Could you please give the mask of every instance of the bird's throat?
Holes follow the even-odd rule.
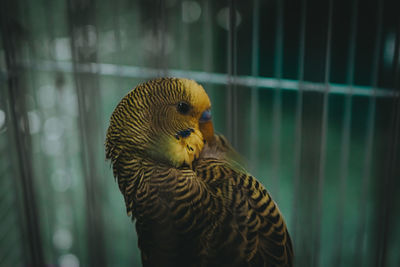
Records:
[[[170,162],[173,166],[178,168],[184,165],[191,167],[192,166],[192,162],[198,158],[204,146],[203,136],[199,130],[194,130],[190,135],[185,137],[181,137],[176,135],[168,141],[169,145],[166,150],[166,155],[167,159],[170,159]]]

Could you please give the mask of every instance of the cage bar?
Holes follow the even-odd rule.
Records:
[[[329,104],[329,95],[330,87],[329,83],[330,79],[331,59],[331,47],[333,16],[333,0],[330,0],[328,10],[329,13],[328,18],[327,39],[325,64],[325,72],[324,76],[325,89],[323,95],[323,108],[322,117],[321,132],[320,155],[319,162],[318,183],[317,202],[316,219],[316,223],[314,241],[314,245],[313,266],[319,266],[321,245],[321,224],[323,213],[323,195],[325,179],[326,159],[326,151],[328,118]]]

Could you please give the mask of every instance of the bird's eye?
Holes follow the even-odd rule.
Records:
[[[184,115],[188,113],[190,109],[190,107],[187,103],[183,102],[179,102],[177,105],[177,108],[178,112]]]

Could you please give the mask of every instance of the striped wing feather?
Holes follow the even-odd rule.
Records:
[[[222,194],[226,199],[226,206],[231,217],[224,222],[224,228],[229,223],[232,230],[226,240],[233,240],[228,246],[238,247],[242,249],[241,253],[235,254],[243,258],[238,260],[244,266],[292,266],[292,259],[293,255],[291,241],[284,221],[278,208],[264,187],[253,177],[243,173],[237,172],[232,169],[222,160],[217,160],[207,159],[201,161],[197,166],[199,176],[206,181],[211,186],[215,183],[222,183],[217,180],[222,179],[226,180],[225,186],[221,187]],[[223,240],[216,239],[212,241],[218,244],[223,244]],[[243,237],[238,239],[237,235]],[[207,172],[202,170],[207,168]]]
[[[176,169],[161,165],[151,167],[141,161],[132,161],[130,168],[133,173],[141,174],[139,178],[119,177],[120,187],[125,196],[128,211],[132,212],[135,219],[139,240],[139,246],[142,252],[143,266],[292,266],[292,248],[290,238],[285,224],[278,208],[264,187],[253,177],[239,170],[229,162],[221,158],[211,158],[204,155],[194,165],[194,171],[186,168]]]

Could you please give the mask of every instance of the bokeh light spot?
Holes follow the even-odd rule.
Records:
[[[73,242],[73,238],[71,234],[70,230],[69,230],[65,228],[60,228],[56,230],[53,235],[53,243],[56,248],[62,250],[67,250],[71,248]]]
[[[219,26],[226,30],[229,30],[229,19],[230,11],[228,7],[224,7],[218,12],[217,17],[217,22]],[[241,23],[241,22],[242,19],[240,14],[237,10],[236,12],[236,27],[238,27]]]
[[[60,267],[79,267],[80,265],[79,260],[75,255],[71,254],[64,254],[66,255],[62,255],[59,259],[59,263]]]
[[[63,135],[64,129],[63,122],[62,124],[61,120],[55,117],[53,117],[48,119],[47,119],[44,124],[44,132],[47,139],[52,140],[57,140]]]
[[[64,192],[70,188],[71,186],[71,179],[69,175],[63,170],[62,169],[58,169],[52,174],[51,179],[54,190],[58,191],[59,192]]]
[[[6,119],[6,115],[4,111],[0,109],[0,130],[4,128],[2,127],[5,127]]]
[[[196,21],[200,18],[201,14],[201,8],[199,4],[195,1],[185,1],[183,2],[182,3],[182,20],[187,23],[192,23]]]
[[[36,110],[33,110],[28,112],[28,117],[30,134],[35,134],[39,132],[41,127],[41,120],[39,114]]]

